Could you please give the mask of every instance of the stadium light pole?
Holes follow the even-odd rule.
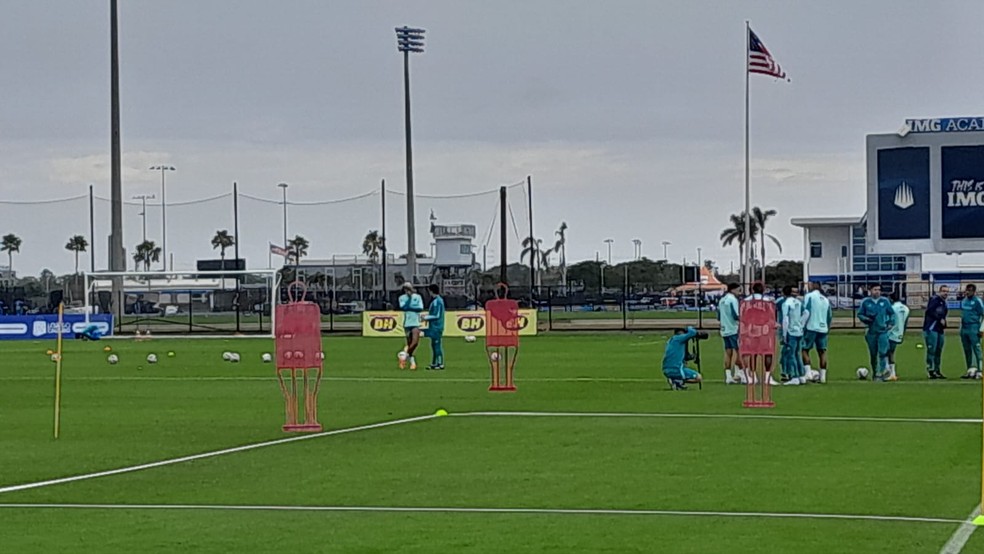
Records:
[[[604,241],[607,245],[608,252],[607,261],[608,265],[612,265],[612,244],[614,243],[614,239],[608,238],[610,239],[605,239]]]
[[[175,171],[175,167],[167,165],[156,165],[149,168],[150,170],[161,171],[161,196],[162,218],[162,248],[163,270],[167,272],[167,235],[166,231],[167,227],[166,210],[165,179],[165,171]]]
[[[132,198],[135,200],[140,200],[142,204],[142,210],[140,214],[142,217],[142,241],[145,242],[147,241],[146,209],[146,201],[149,199],[156,199],[155,195],[151,194],[152,195],[141,194],[143,195],[137,195]]]
[[[283,248],[287,249],[288,234],[287,217],[287,192],[288,184],[281,182],[277,186],[282,189],[283,205]]]
[[[664,240],[661,243],[663,247],[663,259],[668,261],[668,248],[672,243],[669,241]]]
[[[639,261],[642,257],[642,239],[634,239],[632,240],[634,247],[634,259]]]
[[[415,229],[413,183],[411,132],[411,111],[410,88],[409,53],[424,53],[424,29],[414,28],[404,26],[395,28],[398,45],[398,51],[403,53],[404,61],[405,131],[407,206],[407,222],[408,232],[407,255],[407,266],[410,282],[413,283],[417,270],[417,266],[415,242]]]
[[[117,0],[110,0],[110,35],[111,125],[111,226],[109,260],[110,270],[120,272],[126,270],[123,235],[123,203],[121,161],[121,142],[119,68],[118,11]],[[113,312],[117,322],[121,322],[123,313],[122,290],[122,279],[117,277],[112,280],[112,300]]]

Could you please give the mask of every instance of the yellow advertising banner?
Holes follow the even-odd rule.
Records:
[[[363,330],[362,335],[366,337],[403,337],[405,332],[402,324],[403,320],[403,313],[395,311],[368,311],[363,313]],[[444,336],[455,337],[475,336],[481,337],[485,336],[485,311],[448,311],[445,315],[445,327]],[[533,336],[537,334],[537,311],[530,309],[519,309],[521,327],[519,332],[520,336]]]

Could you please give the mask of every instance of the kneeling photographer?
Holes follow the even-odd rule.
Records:
[[[686,383],[700,383],[702,379],[700,373],[684,366],[688,358],[688,344],[691,339],[703,340],[708,338],[708,334],[704,332],[699,332],[691,326],[685,329],[678,328],[674,330],[674,336],[668,340],[663,359],[662,368],[664,374],[674,390],[686,390]]]

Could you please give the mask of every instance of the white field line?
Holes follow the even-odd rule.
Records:
[[[856,514],[745,512],[665,510],[631,509],[573,509],[551,508],[463,507],[323,506],[236,505],[143,504],[6,504],[0,503],[0,509],[63,509],[128,510],[274,511],[297,512],[357,512],[442,513],[514,514],[553,515],[647,516],[668,516],[756,518],[821,519],[943,524],[963,523],[963,520],[929,517]]]
[[[591,418],[669,418],[692,419],[746,419],[824,421],[892,423],[929,423],[952,424],[971,424],[980,425],[983,420],[970,418],[910,418],[888,417],[844,416],[777,415],[761,414],[718,414],[696,413],[656,413],[634,412],[543,412],[521,411],[478,411],[474,412],[449,413],[456,417],[568,417]]]
[[[267,441],[165,460],[98,472],[17,485],[13,485],[0,488],[0,494],[86,480],[101,477],[128,473],[186,462],[242,452],[272,446],[324,437],[374,429],[432,419],[438,416],[432,415],[421,416],[387,421],[371,424],[279,439]]]
[[[971,513],[965,521],[964,520],[940,551],[940,554],[960,554],[967,543],[977,528],[972,522],[982,513],[982,506],[978,505]]]

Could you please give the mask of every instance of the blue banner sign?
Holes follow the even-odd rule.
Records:
[[[909,133],[937,133],[960,132],[969,132],[984,131],[984,117],[955,117],[951,118],[913,119],[906,119],[906,126]]]
[[[942,208],[942,238],[984,238],[984,146],[953,146],[941,148],[942,192],[941,198]]]
[[[878,205],[878,240],[921,239],[930,239],[930,162],[929,148],[925,147],[881,149],[877,153]]]
[[[27,315],[25,316],[0,316],[0,340],[55,340],[59,334],[58,315]],[[104,336],[111,335],[113,330],[113,316],[109,314],[95,314],[89,316],[89,322],[86,322],[86,316],[81,314],[64,315],[61,333],[64,338],[74,338],[76,333],[81,333],[89,324],[96,325]]]

